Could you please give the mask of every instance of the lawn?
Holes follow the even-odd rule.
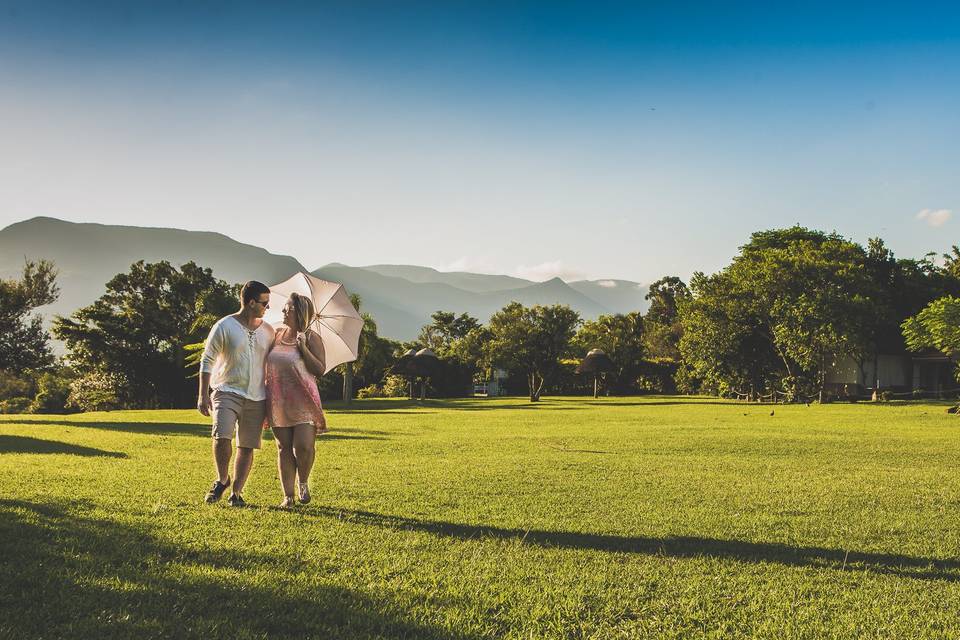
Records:
[[[201,503],[212,478],[207,420],[194,411],[136,411],[60,416],[0,416],[0,637],[391,638],[933,638],[960,637],[960,420],[936,403],[787,406],[754,405],[701,398],[646,397],[617,399],[549,398],[536,405],[517,398],[438,401],[367,400],[329,409],[330,434],[319,441],[313,504],[290,512],[280,510],[273,441],[266,440],[245,493],[249,509]]]

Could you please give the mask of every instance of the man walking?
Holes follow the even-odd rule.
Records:
[[[237,449],[229,505],[245,507],[242,491],[252,466],[254,449],[260,449],[265,411],[264,361],[274,339],[274,329],[262,319],[269,305],[269,288],[257,281],[248,281],[241,289],[241,308],[239,312],[223,317],[215,323],[208,336],[201,361],[198,404],[198,410],[205,416],[212,416],[213,456],[218,476],[204,500],[211,504],[217,502],[232,482],[228,472],[232,451],[232,440],[236,433]]]

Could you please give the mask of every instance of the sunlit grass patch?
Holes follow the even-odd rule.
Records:
[[[61,416],[0,416],[0,637],[403,637],[418,638],[715,637],[948,637],[960,634],[960,480],[957,473],[959,420],[937,403],[888,405],[764,406],[697,398],[650,397],[601,399],[549,398],[535,405],[517,398],[414,402],[373,399],[329,408],[331,435],[320,439],[311,506],[281,512],[272,439],[266,439],[244,497],[253,507],[241,511],[200,501],[212,478],[207,420],[192,411],[137,411]]]

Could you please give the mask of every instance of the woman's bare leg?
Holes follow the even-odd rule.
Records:
[[[294,495],[294,487],[297,471],[297,463],[294,451],[294,428],[285,427],[287,428],[275,428],[272,430],[275,437],[278,451],[278,471],[280,478],[281,486],[285,497],[292,498]]]
[[[290,430],[293,431],[293,446],[295,454],[298,481],[302,483],[307,483],[315,460],[315,441],[316,439],[315,428],[312,424],[297,424]]]

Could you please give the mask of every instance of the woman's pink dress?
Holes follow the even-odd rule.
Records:
[[[276,332],[274,346],[266,358],[265,371],[265,382],[267,394],[267,426],[274,428],[291,427],[295,425],[308,423],[314,425],[318,435],[328,430],[326,424],[316,380],[308,370],[297,345],[284,342],[284,336],[293,333],[284,327]]]

